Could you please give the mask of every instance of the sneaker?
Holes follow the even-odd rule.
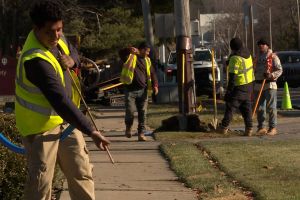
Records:
[[[260,135],[266,135],[268,131],[266,131],[268,130],[264,128],[260,128],[257,130],[257,134]]]
[[[243,135],[251,137],[253,132],[253,129],[251,128],[246,128],[245,130],[245,134]]]
[[[272,136],[276,135],[277,133],[277,132],[276,128],[269,128],[269,131],[268,129],[267,135]]]
[[[138,134],[138,141],[147,141],[147,139],[145,135],[143,134],[145,133],[142,133]]]
[[[125,135],[127,138],[131,138],[132,137],[131,128],[132,127],[126,127],[125,134]]]

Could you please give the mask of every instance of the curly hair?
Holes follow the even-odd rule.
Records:
[[[38,27],[42,27],[44,26],[46,22],[54,22],[62,20],[63,16],[62,10],[60,4],[57,2],[53,0],[45,0],[43,1],[39,1],[33,5],[33,6],[30,11],[30,16],[33,23],[35,25]]]

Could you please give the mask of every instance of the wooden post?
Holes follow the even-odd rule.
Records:
[[[249,8],[250,10],[250,29],[251,45],[251,51],[253,58],[255,55],[255,46],[254,42],[255,44],[254,37],[254,29],[253,14],[253,5],[251,4]]]
[[[195,111],[195,104],[193,96],[196,95],[193,90],[194,86],[194,81],[192,63],[192,56],[193,58],[191,36],[190,23],[189,0],[174,0],[174,4],[176,35],[176,41],[177,63],[177,76],[178,84],[179,104],[179,108],[180,114],[184,115],[191,113]]]

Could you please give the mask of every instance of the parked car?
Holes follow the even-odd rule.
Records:
[[[283,73],[279,78],[277,82],[278,86],[279,87],[283,87],[285,82],[287,82],[290,88],[291,87],[300,87],[300,51],[279,51],[275,53],[278,55],[278,56],[281,62],[283,69]]]
[[[195,48],[193,52],[193,62],[195,82],[196,92],[197,95],[207,95],[212,96],[213,92],[213,85],[212,68],[212,64],[211,51],[207,48]],[[165,68],[166,80],[167,81],[174,81],[174,79],[177,83],[177,58],[176,51],[171,51],[168,58],[166,70]],[[220,88],[220,70],[214,57],[215,68],[216,84],[216,90],[217,94],[219,94]]]
[[[174,77],[176,82],[177,82],[177,56],[176,51],[171,51],[168,57],[167,64],[165,70],[166,77],[166,81],[173,81]]]

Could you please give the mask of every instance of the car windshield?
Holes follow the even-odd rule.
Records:
[[[211,55],[209,51],[195,51],[194,57],[194,61],[211,61]]]
[[[176,64],[177,62],[176,56],[176,52],[174,52],[170,54],[168,63],[171,64]]]
[[[291,63],[299,63],[300,61],[300,54],[278,54],[278,56],[282,64]]]

